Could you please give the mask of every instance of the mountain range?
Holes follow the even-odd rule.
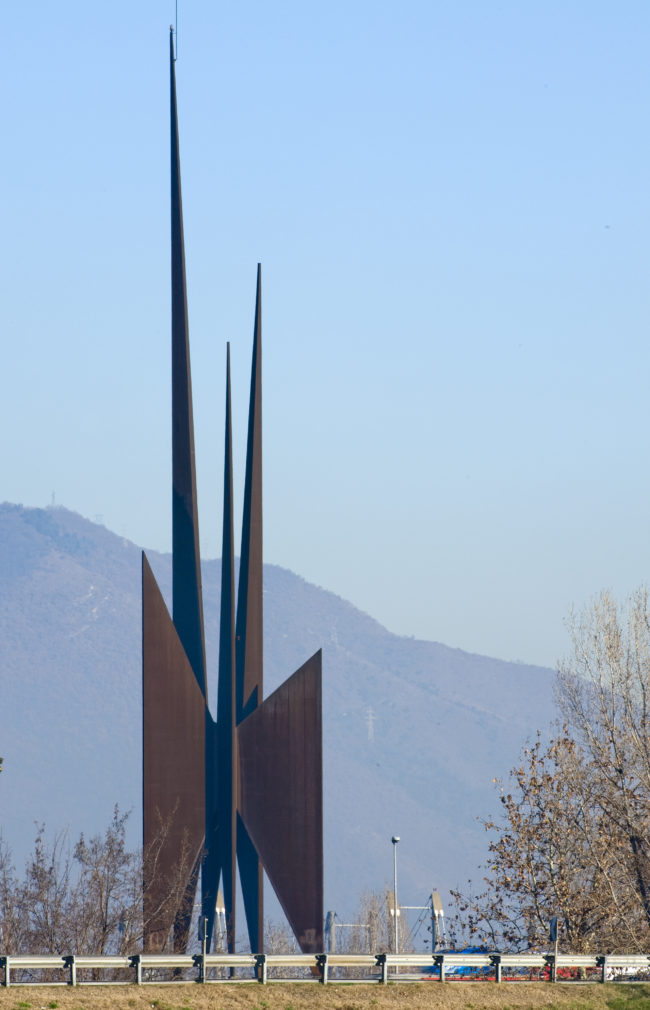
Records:
[[[508,775],[528,737],[547,729],[554,716],[553,670],[488,658],[436,643],[394,635],[350,603],[278,566],[264,567],[265,695],[323,646],[324,727],[325,905],[343,916],[352,914],[361,890],[379,890],[392,882],[392,835],[399,835],[399,895],[403,904],[424,905],[433,887],[443,892],[480,875],[488,844],[480,819],[494,814],[498,803],[494,780]],[[141,841],[141,548],[63,507],[40,509],[5,503],[0,506],[0,749],[5,762],[0,781],[0,824],[19,866],[31,846],[37,824],[45,823],[48,833],[67,830],[70,838],[103,830],[116,804],[130,812],[130,843]],[[209,698],[216,700],[220,560],[202,562]],[[171,555],[146,552],[169,606],[171,591]]]

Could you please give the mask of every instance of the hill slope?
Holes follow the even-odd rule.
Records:
[[[433,885],[443,891],[473,875],[485,852],[485,833],[476,819],[495,809],[493,778],[507,774],[526,738],[553,718],[552,670],[480,657],[434,643],[396,636],[345,601],[276,566],[265,566],[265,695],[318,648],[323,646],[324,710],[326,906],[349,915],[362,888],[379,889],[392,879],[392,833],[400,834],[400,894],[405,904],[423,904]],[[32,509],[8,504],[0,505],[0,750],[5,762],[0,784],[1,830],[21,861],[33,837],[35,820],[54,830],[69,825],[71,833],[99,831],[108,821],[114,803],[132,811],[132,841],[137,845],[140,831],[141,750],[140,548],[64,508]],[[220,561],[203,564],[210,698],[216,699]],[[162,589],[170,599],[171,557],[147,552]]]

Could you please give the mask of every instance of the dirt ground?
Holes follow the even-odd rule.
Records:
[[[317,983],[235,984],[223,983],[215,984],[179,983],[163,986],[140,986],[18,987],[0,990],[0,1010],[148,1010],[256,1010],[396,1010],[403,1007],[407,1010],[533,1010],[540,1008],[565,1008],[571,1010],[618,1010],[629,1001],[630,1010],[650,1008],[650,985],[620,985],[527,983],[453,982],[443,984],[427,981],[413,984],[330,984],[323,986]]]

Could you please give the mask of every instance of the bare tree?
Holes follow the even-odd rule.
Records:
[[[147,852],[129,850],[126,841],[127,815],[115,807],[111,821],[104,832],[88,839],[82,834],[72,849],[65,833],[58,834],[49,842],[43,825],[38,826],[33,850],[27,860],[23,879],[17,877],[7,845],[0,838],[0,931],[3,951],[10,954],[27,953],[57,954],[79,952],[90,954],[133,953],[141,949],[150,921],[171,923],[185,899],[190,857],[185,845],[171,874],[161,883],[159,857],[168,835],[170,825],[163,825]],[[155,898],[146,905],[151,920],[145,920],[143,911],[148,887]]]
[[[110,823],[103,834],[95,836],[88,840],[82,834],[75,846],[73,855],[78,873],[73,885],[71,898],[75,913],[73,927],[73,948],[98,954],[121,953],[133,949],[141,934],[141,857],[139,853],[128,851],[126,845],[126,824],[129,814],[122,814],[116,806]]]
[[[3,951],[17,951],[25,948],[27,929],[27,919],[23,905],[23,894],[17,878],[10,851],[4,839],[0,839],[0,946]]]
[[[557,690],[558,700],[566,712],[575,736],[584,749],[593,775],[598,780],[598,801],[609,832],[617,847],[622,869],[626,870],[650,929],[650,619],[647,587],[641,587],[621,609],[606,591],[587,610],[572,617],[573,654],[569,660],[561,664]]]
[[[60,953],[62,949],[73,950],[74,901],[71,874],[71,858],[65,833],[56,835],[51,845],[47,843],[44,826],[40,825],[37,830],[34,849],[27,861],[24,881],[17,888],[18,905],[26,916],[27,928],[24,939],[30,952],[39,953]]]
[[[650,944],[650,621],[648,591],[642,587],[620,609],[608,593],[601,594],[583,613],[571,615],[572,655],[559,667],[556,694],[566,724],[545,749],[540,738],[524,752],[522,764],[512,771],[509,785],[501,790],[502,818],[485,823],[491,837],[483,893],[455,894],[458,910],[456,924],[470,937],[480,937],[493,946],[515,947],[545,945],[549,918],[559,916],[565,941],[573,950],[640,950]]]
[[[524,752],[522,764],[513,770],[507,788],[499,788],[503,818],[484,823],[491,836],[483,888],[480,894],[452,892],[458,909],[455,921],[456,941],[478,941],[494,949],[515,949],[546,946],[548,938],[548,924],[553,915],[560,918],[564,941],[571,950],[587,952],[594,949],[639,948],[646,935],[635,894],[622,871],[618,846],[612,842],[599,800],[598,784],[577,743],[565,732],[544,748],[540,738]]]

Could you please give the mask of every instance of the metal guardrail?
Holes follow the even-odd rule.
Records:
[[[431,979],[435,971],[441,983],[460,969],[470,969],[492,977],[496,983],[508,980],[508,972],[527,970],[542,972],[548,969],[548,980],[557,981],[561,969],[597,970],[602,984],[628,972],[650,973],[650,955],[612,955],[530,954],[445,952],[430,954],[367,954],[325,953],[316,955],[294,954],[255,954],[165,955],[137,954],[128,956],[58,955],[0,955],[1,986],[39,984],[70,985],[107,983],[106,973],[120,971],[123,977],[112,984],[153,984],[161,982],[161,972],[172,972],[178,981],[187,981],[187,972],[195,973],[191,981],[202,983],[232,982],[234,973],[239,969],[253,970],[253,977],[234,979],[238,981],[256,981],[263,984],[275,981],[299,981],[281,974],[283,969],[303,969],[304,974],[300,981],[330,982],[330,969],[365,971],[365,977],[353,980],[342,978],[336,981],[376,981],[384,984],[390,981],[421,981],[425,972]],[[53,979],[24,980],[25,972],[44,972],[61,977]],[[208,976],[215,969],[222,969],[222,977]],[[269,968],[279,972],[278,977],[269,977]],[[95,977],[89,981],[82,976],[91,971]],[[401,968],[411,970],[404,974],[397,974]]]

